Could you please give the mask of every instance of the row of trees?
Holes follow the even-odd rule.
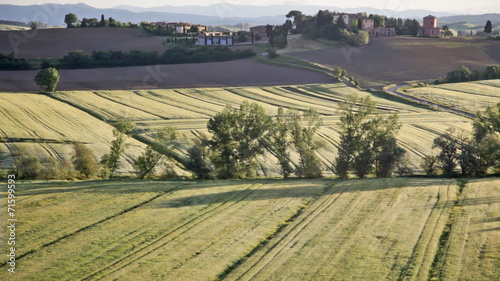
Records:
[[[29,63],[26,59],[22,58],[15,58],[14,52],[7,55],[0,53],[0,70],[26,70],[31,69],[31,67]]]
[[[482,176],[487,174],[489,169],[493,167],[496,171],[500,171],[500,103],[489,107],[483,112],[479,112],[473,124],[474,129],[473,134],[469,136],[463,133],[457,134],[454,129],[450,129],[445,133],[434,139],[433,148],[439,149],[438,155],[429,155],[425,156],[422,163],[422,167],[427,175],[437,174],[439,169],[443,175],[447,177],[459,176]]]
[[[325,145],[317,139],[317,134],[322,122],[321,116],[314,110],[299,111],[289,109],[279,108],[276,116],[269,116],[262,107],[255,103],[243,102],[239,108],[227,107],[208,121],[207,128],[212,135],[211,139],[200,139],[188,150],[189,160],[184,163],[186,168],[192,171],[198,178],[209,179],[239,179],[255,177],[258,166],[257,158],[269,152],[277,159],[277,163],[284,178],[288,178],[292,175],[303,178],[317,178],[322,176],[322,171],[326,168],[331,170],[340,178],[348,178],[353,175],[362,178],[372,175],[379,177],[389,177],[395,174],[403,175],[411,173],[411,169],[407,166],[406,151],[397,143],[396,136],[401,126],[397,115],[385,116],[376,114],[376,104],[368,97],[361,98],[353,97],[338,104],[340,120],[338,124],[340,136],[337,156],[331,164],[325,167],[316,152]],[[459,176],[483,176],[493,167],[500,172],[500,103],[478,114],[478,118],[474,122],[474,132],[471,136],[457,135],[451,130],[437,137],[433,143],[433,147],[438,149],[438,154],[425,156],[421,165],[427,175],[441,174],[448,177]],[[94,178],[98,176],[105,178],[113,178],[120,167],[120,161],[129,145],[126,138],[135,132],[131,122],[120,121],[115,124],[114,139],[111,143],[109,153],[104,155],[99,162],[88,147],[80,143],[74,143],[74,155],[70,161],[60,161],[54,158],[46,158],[40,162],[38,158],[20,153],[16,160],[16,172],[19,178]],[[153,134],[153,139],[143,152],[132,162],[137,178],[143,178],[153,174],[158,166],[163,163],[168,173],[172,175],[172,164],[168,165],[177,145],[175,127],[166,127]]]
[[[69,13],[65,15],[64,21],[68,28],[79,28],[102,27],[130,27],[135,28],[139,26],[130,22],[126,23],[118,21],[110,17],[107,20],[102,14],[100,21],[96,18],[84,18],[80,21],[77,16],[77,14]]]
[[[216,61],[225,61],[251,57],[256,54],[250,49],[233,51],[226,46],[206,46],[189,48],[184,46],[175,46],[168,49],[161,55],[154,51],[143,51],[133,50],[129,52],[117,51],[93,51],[91,55],[87,55],[80,51],[73,51],[67,54],[61,59],[43,60],[41,67],[43,69],[52,67],[60,69],[78,69],[87,68],[110,67],[135,66],[143,65],[166,64],[193,63],[198,63]]]
[[[493,65],[487,66],[484,70],[472,69],[472,70],[465,66],[463,66],[459,69],[453,70],[447,73],[445,81],[437,81],[440,82],[450,82],[448,83],[463,82],[480,80],[495,79],[500,79],[500,65]]]

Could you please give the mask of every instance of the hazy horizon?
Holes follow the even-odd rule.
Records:
[[[293,6],[302,5],[332,7],[348,8],[367,7],[400,11],[407,10],[420,9],[454,13],[465,13],[478,12],[491,13],[500,12],[500,5],[497,4],[490,0],[478,0],[474,1],[464,0],[424,0],[420,1],[398,0],[354,0],[347,2],[335,2],[323,0],[313,0],[306,3],[302,1],[256,0],[251,1],[235,0],[211,0],[207,1],[195,0],[184,0],[181,5],[178,1],[144,0],[139,2],[130,0],[111,0],[107,1],[95,0],[88,1],[74,0],[65,1],[61,0],[44,1],[38,0],[28,0],[8,1],[0,0],[0,4],[23,5],[36,5],[49,3],[66,4],[72,4],[83,3],[98,8],[113,8],[122,5],[132,6],[144,8],[149,8],[169,5],[174,6],[188,6],[192,5],[201,6],[207,6],[215,4],[228,5],[247,5],[258,6],[281,5],[288,5]]]

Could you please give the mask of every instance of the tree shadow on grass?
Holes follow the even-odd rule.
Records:
[[[271,200],[287,198],[304,198],[317,196],[320,191],[324,191],[324,196],[346,193],[364,192],[410,187],[418,188],[443,184],[443,179],[428,179],[424,180],[420,179],[366,179],[362,180],[314,180],[286,181],[276,187],[268,188],[264,185],[259,187],[198,195],[173,198],[164,202],[153,205],[156,208],[177,208],[189,206],[216,204],[222,204],[243,201],[252,201]]]
[[[214,181],[190,180],[96,180],[77,182],[54,182],[28,183],[18,182],[19,197],[36,195],[70,193],[101,193],[118,195],[151,192],[163,192],[191,190],[203,190],[206,194],[174,198],[171,202],[166,202],[164,207],[179,207],[200,204],[226,203],[230,201],[253,200],[260,200],[314,196],[314,192],[310,192],[312,186],[321,186],[317,190],[327,187],[327,194],[358,192],[408,187],[416,188],[444,184],[447,179],[394,178],[392,179],[351,179],[342,181],[337,179],[293,179],[289,180],[275,179],[231,180],[218,180]],[[229,191],[210,193],[210,188],[219,188],[223,186],[228,189],[233,189],[237,186],[257,186],[249,188],[245,187]],[[267,185],[277,185],[272,188],[266,188]]]

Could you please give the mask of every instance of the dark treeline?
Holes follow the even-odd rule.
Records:
[[[166,64],[199,63],[208,62],[225,61],[248,58],[256,55],[251,49],[233,51],[226,46],[209,46],[195,47],[175,46],[168,49],[161,55],[155,51],[145,51],[133,50],[129,52],[117,51],[94,51],[90,56],[80,51],[74,51],[69,53],[60,59],[43,60],[40,68],[45,69],[52,67],[59,69],[77,69],[109,67],[139,66],[143,65]],[[0,70],[23,70],[38,69],[38,67],[34,67],[24,58],[15,58],[13,53],[7,56],[0,53]]]
[[[23,58],[17,59],[19,58],[15,58],[14,52],[8,55],[4,55],[3,53],[0,53],[0,70],[27,70],[31,69],[31,67],[27,60]]]
[[[496,79],[500,79],[500,65],[494,65],[488,66],[483,70],[476,69],[472,69],[472,70],[465,66],[463,66],[459,69],[453,70],[447,73],[445,80],[436,80],[435,84],[443,83],[447,83],[464,82],[481,80]]]

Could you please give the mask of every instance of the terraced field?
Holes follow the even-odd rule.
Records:
[[[459,131],[471,131],[471,123],[469,119],[444,112],[434,111],[387,94],[363,91],[337,83],[335,84],[314,84],[293,86],[239,87],[147,90],[123,91],[77,91],[59,92],[52,97],[33,94],[0,94],[4,101],[0,107],[5,118],[0,121],[0,135],[7,139],[5,150],[15,153],[16,147],[25,146],[41,156],[47,154],[40,151],[48,145],[46,140],[52,140],[50,146],[54,149],[52,153],[64,158],[71,155],[71,146],[63,142],[82,141],[94,146],[98,156],[107,153],[108,143],[112,139],[110,123],[122,118],[128,118],[136,124],[139,132],[138,140],[149,141],[156,130],[166,125],[176,126],[180,135],[175,153],[178,160],[183,163],[188,160],[187,152],[196,138],[209,136],[206,125],[209,118],[224,109],[227,104],[237,108],[244,100],[257,102],[270,114],[276,114],[278,106],[303,110],[314,108],[324,117],[324,126],[318,131],[326,146],[318,152],[324,164],[325,174],[331,173],[328,168],[335,157],[339,138],[337,109],[339,101],[351,95],[371,95],[381,113],[398,113],[403,126],[400,132],[399,141],[409,152],[410,163],[417,171],[422,156],[431,152],[432,140],[451,126]],[[269,154],[260,158],[260,176],[278,176],[277,160]],[[128,153],[128,162],[141,151],[144,144],[134,141],[134,147]],[[21,101],[32,98],[33,103],[24,105]],[[123,167],[122,172],[131,172],[131,166]],[[24,126],[32,130],[18,129]],[[18,142],[22,138],[28,142]],[[296,155],[292,153],[292,158],[296,160]]]
[[[150,181],[146,180],[67,182],[19,182],[16,196],[18,213],[16,274],[7,274],[4,253],[0,258],[0,280],[213,280],[217,278],[227,280],[427,280],[432,272],[441,272],[442,280],[457,280],[458,275],[473,280],[496,280],[500,276],[498,251],[500,198],[499,178],[473,180],[460,192],[456,180],[399,178],[362,180],[305,180],[203,181]],[[450,226],[451,232],[445,244],[439,243]],[[5,245],[6,228],[2,226],[1,245]],[[437,253],[444,264],[433,263]],[[6,200],[4,191],[0,200],[3,206]],[[2,211],[0,221],[7,221]]]
[[[495,80],[489,80],[459,83],[455,83],[408,89],[405,93],[419,98],[431,101],[438,104],[444,105],[464,111],[474,113],[480,110],[484,110],[488,106],[493,105],[500,102],[500,79]]]

